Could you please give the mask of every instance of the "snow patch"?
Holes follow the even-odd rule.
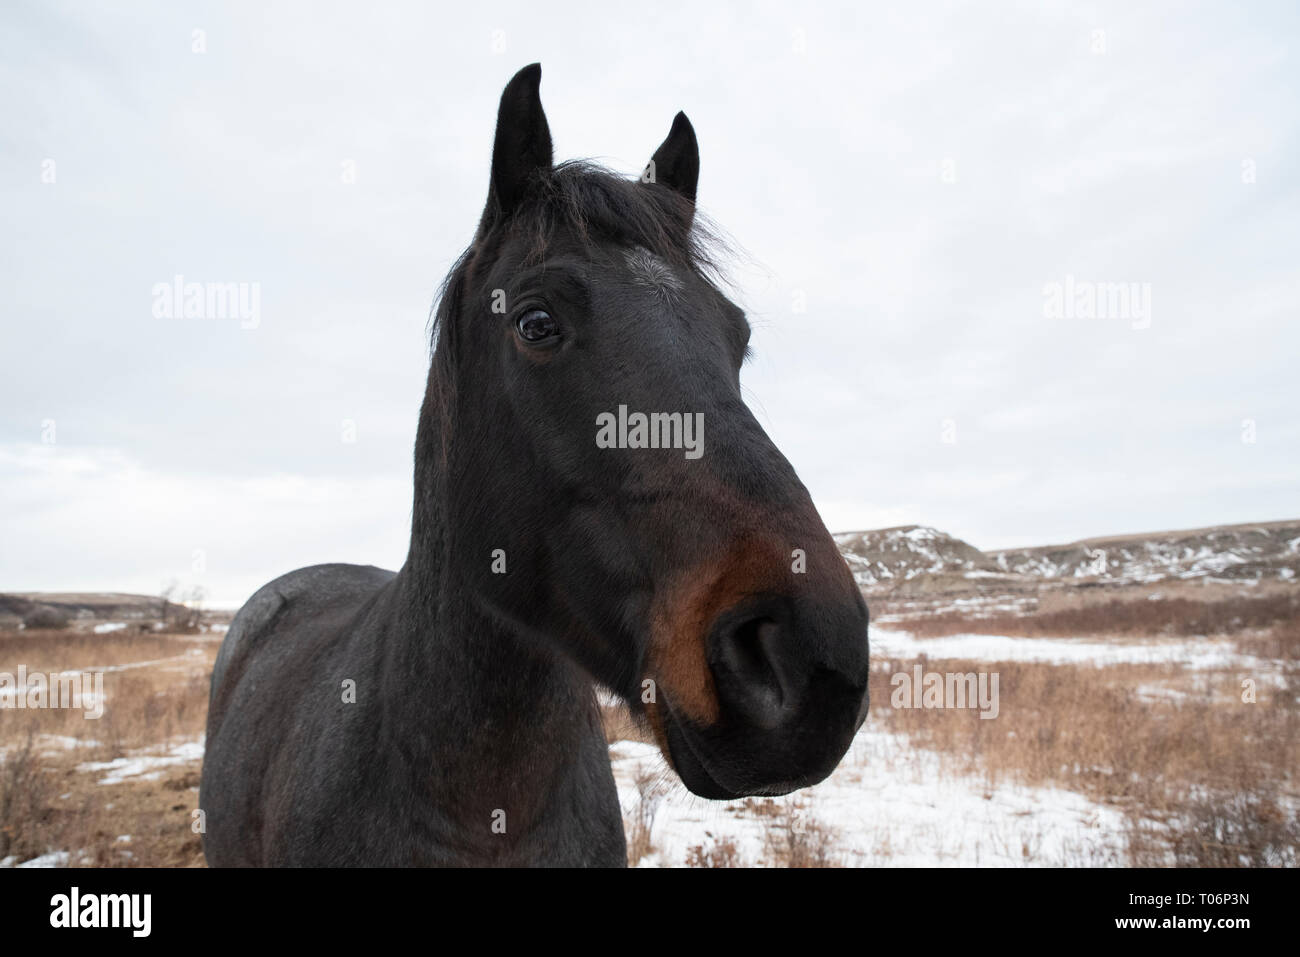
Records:
[[[1280,668],[1280,663],[1239,653],[1230,641],[1203,639],[1164,643],[1106,642],[1082,638],[1024,638],[977,634],[961,634],[921,640],[902,630],[873,628],[870,633],[873,658],[913,659],[924,655],[931,659],[953,658],[986,661],[1021,661],[1057,664],[1093,664],[1099,666],[1128,663],[1160,663],[1177,664],[1194,670],[1233,668],[1255,671]]]
[[[104,785],[114,785],[130,780],[148,781],[159,779],[167,768],[202,760],[204,752],[204,737],[184,742],[160,754],[154,749],[149,749],[107,762],[87,762],[78,766],[77,770],[84,773],[108,772],[97,784]]]
[[[905,735],[865,726],[836,771],[823,783],[789,796],[770,800],[783,806],[794,803],[799,817],[830,829],[829,856],[848,866],[1111,866],[1122,863],[1127,838],[1123,814],[1074,792],[1057,788],[997,784],[953,770],[941,755],[910,745]],[[648,772],[662,779],[665,789],[651,831],[652,852],[639,866],[684,866],[690,848],[726,838],[735,844],[744,865],[765,864],[765,836],[782,821],[781,815],[756,814],[742,802],[708,802],[689,793],[669,771],[657,747],[621,740],[609,748],[625,820],[634,814],[640,798],[635,780]]]

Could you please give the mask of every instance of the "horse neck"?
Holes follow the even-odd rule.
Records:
[[[593,689],[590,680],[559,650],[525,638],[487,612],[456,574],[457,562],[449,560],[450,540],[446,500],[442,420],[427,398],[416,443],[415,494],[410,552],[394,586],[389,649],[385,653],[385,686],[407,688],[407,693],[390,696],[390,724],[410,747],[413,740],[425,743],[416,762],[432,761],[443,787],[462,796],[477,792],[491,807],[501,807],[499,793],[519,788],[536,794],[540,776],[573,768],[572,752],[592,730]]]

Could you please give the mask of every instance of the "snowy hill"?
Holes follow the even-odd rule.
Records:
[[[1197,579],[1235,581],[1293,580],[1300,571],[1300,520],[1090,539],[1066,545],[993,552],[989,556],[1000,571],[1043,578],[1087,578],[1116,583],[1143,583],[1177,579]]]
[[[965,578],[1001,577],[1003,572],[987,555],[968,543],[930,527],[911,525],[878,530],[841,533],[833,536],[860,586],[866,587],[890,586],[932,576],[953,575]]]
[[[1174,581],[1266,582],[1281,583],[1296,581],[1300,573],[1300,521],[1294,520],[1177,531],[1094,538],[1068,544],[984,552],[967,542],[930,527],[913,525],[878,530],[841,533],[833,536],[859,584],[868,593],[932,594],[939,592],[1018,593],[1037,590],[1041,585],[1124,585]]]

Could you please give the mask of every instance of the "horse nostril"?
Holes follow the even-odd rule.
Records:
[[[781,625],[768,617],[752,617],[719,628],[715,633],[712,652],[714,670],[719,692],[728,704],[744,713],[754,725],[771,729],[781,722],[786,695],[779,662]]]

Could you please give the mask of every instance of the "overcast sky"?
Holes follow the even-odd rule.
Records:
[[[692,118],[701,144],[700,204],[748,253],[732,272],[756,331],[742,381],[751,406],[808,485],[831,530],[927,523],[987,548],[1300,515],[1300,142],[1300,17],[1295,4],[729,4],[509,4],[475,3],[436,13],[430,4],[75,4],[6,3],[0,13],[0,306],[0,590],[156,590],[166,580],[202,585],[216,603],[235,604],[276,574],[325,560],[400,565],[409,533],[412,443],[428,360],[428,311],[440,279],[470,239],[485,196],[496,101],[518,67],[537,60],[557,158],[594,157],[630,174],[639,171],[681,108]],[[260,295],[258,320],[159,318],[156,285],[184,281],[245,283]],[[1053,312],[1053,291],[1086,296],[1090,283],[1131,283],[1132,301]]]

